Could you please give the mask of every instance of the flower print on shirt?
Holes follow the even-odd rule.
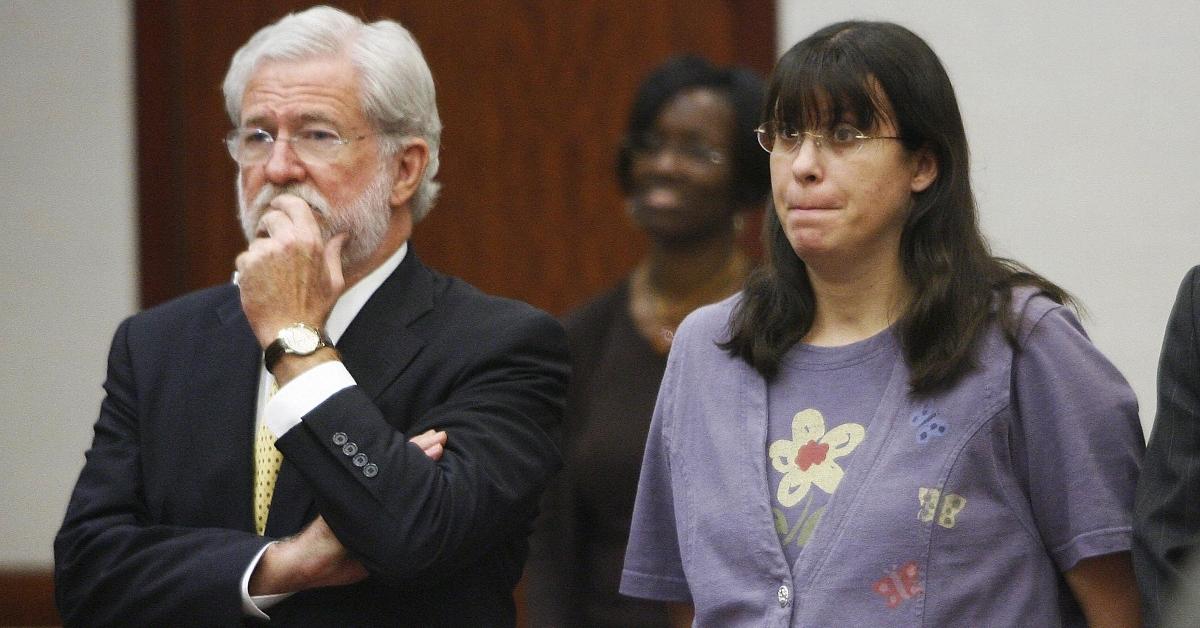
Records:
[[[784,546],[804,547],[824,514],[826,497],[814,501],[816,494],[810,490],[814,485],[831,496],[844,476],[844,470],[835,460],[852,452],[862,441],[865,435],[865,427],[856,423],[844,423],[827,432],[824,417],[818,410],[809,408],[794,415],[792,423],[792,439],[779,439],[770,445],[768,452],[773,468],[781,474],[776,495],[778,506],[772,508],[776,529]],[[803,508],[792,508],[803,501]]]
[[[778,484],[777,499],[782,506],[789,508],[799,503],[815,485],[827,494],[833,494],[845,473],[835,460],[852,452],[864,440],[865,430],[862,425],[855,423],[844,423],[827,432],[823,415],[817,410],[810,408],[797,413],[792,420],[792,440],[781,439],[771,444],[768,452],[774,469],[784,475]]]

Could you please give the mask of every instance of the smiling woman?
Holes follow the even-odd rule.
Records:
[[[532,625],[661,626],[667,622],[665,605],[631,600],[618,595],[617,586],[637,481],[637,472],[656,394],[676,327],[695,308],[737,292],[750,267],[736,243],[740,211],[761,209],[767,193],[767,159],[751,136],[761,105],[762,81],[747,70],[717,68],[694,56],[670,60],[645,79],[635,102],[617,167],[629,215],[650,240],[651,252],[620,285],[571,314],[565,322],[573,355],[574,377],[569,395],[564,442],[565,469],[548,496],[529,565],[527,599]]]

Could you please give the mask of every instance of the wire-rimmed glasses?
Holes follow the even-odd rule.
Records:
[[[304,129],[284,138],[277,138],[269,132],[260,128],[234,129],[226,137],[224,141],[232,158],[242,166],[254,165],[268,161],[276,141],[284,141],[289,142],[299,160],[307,162],[328,162],[336,160],[345,144],[364,139],[366,135],[343,139],[337,132],[326,129]]]
[[[873,136],[865,134],[848,123],[840,123],[828,130],[820,132],[801,130],[774,122],[767,122],[754,130],[760,146],[769,153],[787,154],[797,150],[803,143],[806,137],[812,139],[816,148],[840,157],[856,154],[868,140],[881,140],[885,139],[898,140],[903,138],[896,136]]]

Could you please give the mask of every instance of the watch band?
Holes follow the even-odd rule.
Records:
[[[274,370],[280,359],[286,354],[305,356],[309,355],[324,347],[332,347],[333,343],[324,330],[302,323],[295,323],[281,329],[277,337],[264,349],[264,363],[268,372],[274,375]],[[291,334],[297,331],[301,331],[316,336],[316,343],[311,349],[303,350],[291,345],[288,340]]]

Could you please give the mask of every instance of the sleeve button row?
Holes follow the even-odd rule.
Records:
[[[331,438],[331,442],[336,446],[340,447],[343,454],[347,456],[352,456],[351,461],[354,466],[361,468],[364,476],[368,478],[373,478],[378,474],[379,470],[377,465],[373,463],[369,463],[367,455],[359,452],[357,444],[349,441],[347,434],[343,432],[335,432]]]

